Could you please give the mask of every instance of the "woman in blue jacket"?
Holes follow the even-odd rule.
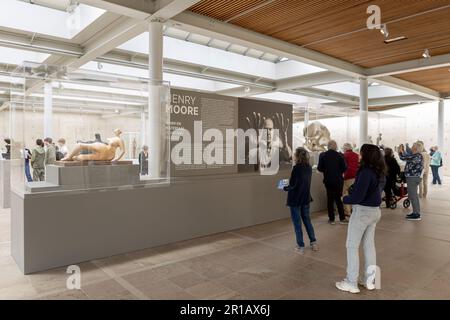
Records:
[[[291,216],[295,231],[297,244],[296,251],[301,254],[304,254],[304,249],[305,245],[303,239],[303,235],[301,221],[304,224],[310,241],[311,249],[314,251],[318,251],[317,241],[315,237],[314,229],[310,217],[310,208],[311,196],[310,191],[312,172],[312,168],[309,162],[309,154],[307,150],[303,148],[297,148],[295,151],[294,158],[295,164],[293,168],[289,182],[289,185],[284,188],[285,191],[288,191],[287,204],[290,208]]]
[[[353,206],[353,212],[350,218],[347,234],[346,249],[347,247],[347,275],[344,280],[336,283],[336,287],[340,290],[359,294],[358,281],[369,290],[375,289],[375,282],[377,275],[376,253],[375,246],[375,231],[376,225],[381,216],[380,205],[382,201],[382,191],[385,185],[386,167],[384,159],[380,150],[377,146],[370,144],[364,144],[360,150],[361,161],[352,192],[343,199],[344,204],[348,204]],[[359,247],[362,241],[365,260],[365,272],[363,281],[359,281]]]

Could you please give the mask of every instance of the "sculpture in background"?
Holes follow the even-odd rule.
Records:
[[[107,143],[96,141],[89,143],[78,143],[72,152],[62,159],[62,161],[87,161],[91,160],[96,161],[118,161],[124,156],[125,152],[124,142],[121,137],[122,132],[119,128],[114,130],[115,137],[109,138],[107,139]],[[120,149],[120,154],[116,157],[116,149]],[[87,151],[90,154],[82,154]]]
[[[310,151],[326,151],[326,147],[328,143],[331,139],[330,137],[330,133],[327,127],[317,121],[314,121],[304,128],[303,133],[305,140],[305,147]]]

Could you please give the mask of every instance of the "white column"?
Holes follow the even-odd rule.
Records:
[[[439,100],[438,109],[438,114],[437,143],[439,148],[441,152],[443,152],[444,146],[444,115],[445,117],[444,108],[444,100]]]
[[[143,111],[141,113],[141,132],[140,136],[141,142],[141,147],[145,145],[146,145],[147,141],[147,137],[146,132],[147,132],[146,123],[146,113],[147,112]]]
[[[162,122],[160,90],[161,86],[157,83],[163,80],[163,23],[158,20],[149,22],[149,76],[150,80],[149,87],[148,113],[147,136],[146,141],[149,148],[149,173],[152,178],[159,178],[161,170],[162,148]]]
[[[53,131],[52,133],[53,119],[53,89],[51,80],[44,83],[44,138],[48,137],[52,137]]]
[[[359,145],[359,149],[363,144],[368,142],[368,82],[367,78],[360,78],[360,93],[359,116]]]

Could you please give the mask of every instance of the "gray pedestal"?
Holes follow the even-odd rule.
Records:
[[[136,185],[141,184],[139,173],[139,164],[110,164],[108,165],[96,165],[74,166],[66,166],[50,165],[46,166],[46,179],[45,183],[41,182],[37,182],[27,183],[26,190],[29,192],[36,192],[59,191],[81,189],[103,188],[130,185]]]
[[[9,208],[10,206],[11,193],[10,190],[10,160],[0,159],[0,206],[3,208]]]
[[[289,177],[290,171],[284,171],[275,176],[261,176],[257,174],[238,174],[223,176],[193,177],[173,180],[170,185],[144,188],[140,187],[124,190],[109,190],[85,192],[59,192],[24,194],[12,192],[11,215],[11,252],[20,269],[26,274],[56,267],[68,265],[207,235],[268,222],[289,217],[289,211],[286,205],[286,192],[277,189],[277,183],[280,179]],[[326,204],[321,174],[314,173],[312,191],[313,199],[312,212],[323,210]]]

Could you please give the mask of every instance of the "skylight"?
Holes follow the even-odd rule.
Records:
[[[49,56],[49,54],[47,54],[36,52],[24,50],[10,48],[4,47],[0,47],[0,63],[19,65],[21,65],[24,61],[28,61],[40,63],[44,62]]]
[[[46,7],[17,0],[0,0],[0,26],[24,31],[53,36],[67,39],[71,39],[75,36],[105,12],[104,10],[81,4],[74,8],[72,13]]]

